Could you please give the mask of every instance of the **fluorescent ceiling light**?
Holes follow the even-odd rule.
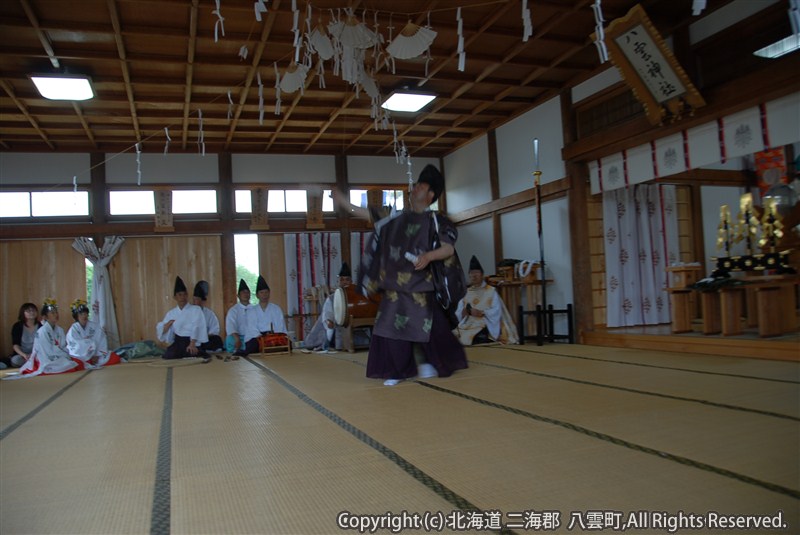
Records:
[[[93,98],[94,94],[88,77],[84,76],[47,74],[41,75],[31,75],[31,79],[43,97],[52,100],[85,100]]]
[[[794,34],[780,40],[754,52],[754,55],[761,57],[772,59],[779,57],[794,51],[800,48],[800,34]]]
[[[382,105],[383,108],[393,111],[404,112],[417,112],[434,99],[436,95],[418,93],[406,91],[395,91],[390,96]]]

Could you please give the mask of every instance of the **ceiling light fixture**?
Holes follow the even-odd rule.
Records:
[[[754,55],[770,59],[774,59],[794,51],[800,48],[800,34],[794,34],[782,39],[754,52]]]
[[[385,109],[392,111],[403,112],[416,112],[420,110],[434,99],[436,98],[436,95],[411,91],[406,89],[394,91],[383,103],[381,106]]]
[[[29,76],[38,90],[43,97],[52,100],[87,100],[93,98],[94,94],[89,77],[82,75],[58,74],[37,74]]]

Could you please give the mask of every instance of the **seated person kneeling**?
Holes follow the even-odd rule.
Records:
[[[246,342],[243,348],[239,349],[235,354],[241,356],[245,356],[251,353],[257,353],[261,351],[259,340],[262,336],[275,333],[283,334],[280,341],[289,344],[283,312],[279,306],[270,302],[270,289],[263,276],[259,275],[256,291],[258,303],[248,308],[246,316],[248,324],[247,331],[245,336]]]
[[[185,285],[180,277],[176,277],[174,292],[174,296],[177,306],[166,313],[163,320],[157,324],[157,337],[160,341],[170,344],[162,358],[167,359],[174,359],[198,357],[203,357],[203,363],[211,362],[209,355],[200,349],[199,345],[208,341],[206,322],[205,318],[200,307],[188,303],[188,293]]]
[[[476,257],[472,256],[469,267],[468,278],[469,285],[466,295],[459,303],[455,314],[459,319],[459,324],[453,332],[459,339],[463,345],[471,345],[484,343],[497,342],[508,344],[515,344],[519,342],[517,330],[507,309],[494,287],[487,285],[483,278],[483,269]]]
[[[67,349],[72,359],[81,361],[86,369],[121,363],[119,356],[116,353],[109,351],[106,334],[102,327],[98,323],[89,320],[89,310],[87,302],[81,299],[77,299],[71,305],[72,316],[75,321],[66,334]]]
[[[342,327],[336,325],[334,320],[333,293],[327,297],[323,307],[322,312],[304,341],[307,353],[311,349],[316,352],[334,352],[335,348],[334,341]],[[345,288],[352,284],[352,274],[348,264],[343,262],[338,277],[338,287]],[[339,339],[341,334],[338,335]]]
[[[200,307],[206,321],[208,341],[200,345],[199,349],[203,351],[212,352],[222,351],[223,347],[223,342],[220,333],[220,325],[218,319],[213,311],[205,306],[210,289],[208,281],[202,280],[195,285],[193,293],[193,305]]]

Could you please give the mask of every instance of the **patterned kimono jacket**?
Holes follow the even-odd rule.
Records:
[[[495,288],[483,282],[478,286],[470,286],[464,298],[460,300],[456,312],[460,322],[454,332],[463,345],[471,345],[476,334],[486,328],[491,339],[502,343],[513,344],[519,343],[518,332],[506,307]],[[484,311],[484,317],[468,316],[462,319],[462,313],[468,304],[473,308]]]
[[[420,214],[406,209],[394,218],[380,222],[379,230],[365,250],[359,275],[359,285],[364,287],[370,293],[383,292],[373,333],[383,337],[414,342],[429,342],[432,322],[432,307],[436,305],[432,277],[429,269],[415,271],[413,263],[404,257],[408,253],[417,256],[432,249],[433,215],[429,210]],[[455,246],[457,233],[455,225],[443,215],[437,215],[440,241]],[[444,262],[446,266],[454,261],[454,256]]]

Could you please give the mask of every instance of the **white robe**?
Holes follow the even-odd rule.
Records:
[[[200,307],[190,304],[186,304],[182,309],[178,306],[168,311],[163,320],[157,324],[156,330],[158,340],[168,344],[172,344],[177,336],[188,337],[193,340],[198,344],[204,343],[208,341],[208,335],[205,317]],[[163,331],[164,325],[171,320],[175,320],[165,334]]]
[[[518,343],[518,333],[511,317],[495,288],[482,282],[480,286],[470,286],[465,297],[460,300],[456,312],[456,317],[460,320],[458,326],[453,332],[464,345],[471,345],[475,335],[485,327],[487,328],[490,338],[496,341],[513,344]],[[468,316],[462,319],[462,314],[467,304],[483,312],[483,317]]]
[[[92,321],[88,321],[86,327],[82,327],[80,323],[76,322],[71,326],[66,335],[67,349],[71,357],[83,361],[87,367],[92,366],[87,362],[94,357],[99,357],[95,366],[102,366],[108,363],[110,355],[108,348],[106,335],[103,329],[96,323]]]
[[[37,331],[31,356],[20,369],[20,374],[31,376],[43,374],[56,374],[70,371],[79,366],[70,356],[66,349],[67,345],[64,329],[57,325],[53,326],[47,321]]]
[[[226,334],[229,336],[233,334],[238,334],[242,338],[246,335],[248,323],[247,320],[247,313],[252,307],[249,305],[244,305],[240,302],[238,302],[228,310],[225,321],[226,327]]]
[[[205,319],[207,330],[207,336],[215,335],[220,336],[220,324],[214,312],[210,309],[204,306],[201,308]]]
[[[247,313],[248,323],[248,331],[246,337],[246,341],[256,338],[263,332],[287,333],[283,312],[280,307],[273,303],[268,303],[265,309],[259,303],[249,308]]]

